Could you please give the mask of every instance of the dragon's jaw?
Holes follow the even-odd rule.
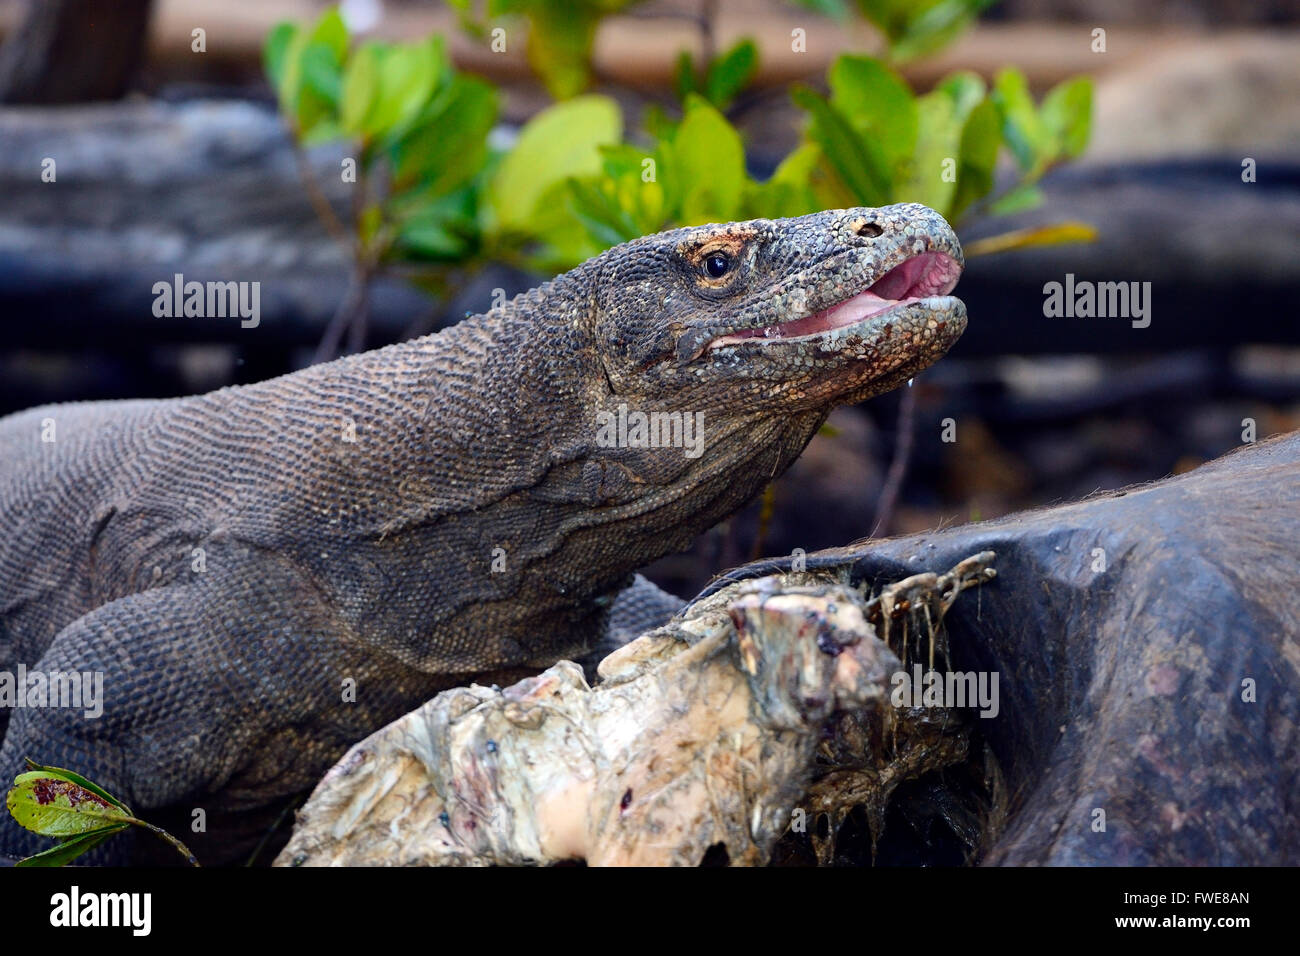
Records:
[[[868,320],[925,300],[934,300],[935,308],[942,310],[961,273],[962,266],[956,258],[943,252],[930,251],[909,257],[888,271],[862,292],[820,311],[778,324],[735,331],[715,338],[707,346],[711,349],[753,340],[764,342],[780,342],[811,339],[831,331],[858,325],[867,326]]]

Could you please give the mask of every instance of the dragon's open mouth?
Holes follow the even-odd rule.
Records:
[[[947,295],[956,285],[962,268],[955,258],[943,252],[926,252],[907,259],[884,274],[865,291],[835,305],[805,317],[774,325],[741,330],[720,336],[709,343],[710,349],[751,339],[782,340],[806,337],[857,324],[881,313],[936,295]]]

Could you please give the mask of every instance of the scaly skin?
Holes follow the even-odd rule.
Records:
[[[311,785],[349,745],[450,685],[506,680],[662,620],[674,603],[644,581],[626,592],[636,569],[676,549],[742,506],[794,461],[833,407],[891,389],[940,358],[965,327],[964,305],[948,295],[932,295],[845,327],[810,334],[717,340],[813,315],[861,292],[895,266],[920,253],[944,253],[922,292],[948,292],[960,268],[961,250],[948,224],[927,208],[912,204],[674,230],[621,245],[498,308],[434,335],[247,386],[177,400],[73,404],[36,409],[0,420],[0,670],[102,671],[105,714],[89,720],[76,708],[13,709],[0,755],[0,772],[11,781],[25,757],[83,772],[141,812],[160,807],[205,808],[215,849],[194,838],[199,859],[214,862],[240,850],[227,815],[272,807]],[[680,448],[602,447],[596,417],[620,408],[702,414],[705,451],[691,458]],[[48,844],[4,820],[0,848],[21,855]]]

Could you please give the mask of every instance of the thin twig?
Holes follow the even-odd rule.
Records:
[[[706,77],[716,55],[716,44],[715,23],[717,11],[717,0],[702,0],[700,11],[697,21],[701,36],[701,60],[699,71],[700,77]]]
[[[869,537],[875,538],[882,530],[887,529],[892,518],[909,465],[912,448],[916,401],[916,389],[910,386],[904,390],[899,406],[895,452],[888,471],[877,510],[877,519]]]
[[[270,839],[279,828],[289,814],[300,807],[304,801],[302,794],[296,794],[281,811],[275,820],[263,835],[257,846],[243,866],[252,867]]]
[[[312,359],[312,364],[330,361],[338,355],[339,347],[344,331],[352,329],[355,316],[365,310],[370,276],[367,270],[362,266],[358,265],[351,274],[347,291],[334,315],[331,319]]]
[[[347,348],[349,354],[355,354],[364,350],[367,332],[368,316],[368,298],[370,277],[368,273],[363,272],[360,279],[360,294],[350,322]]]
[[[318,217],[334,239],[342,244],[351,256],[355,254],[354,241],[343,222],[338,216],[316,179],[307,156],[297,139],[293,137],[292,146],[300,176],[304,184],[309,200]]]
[[[349,352],[356,353],[363,348],[366,334],[369,287],[378,266],[378,252],[362,239],[361,225],[366,203],[368,183],[363,155],[359,164],[361,168],[351,194],[350,212],[352,220],[352,232],[335,214],[305,163],[305,156],[299,151],[301,165],[309,194],[314,196],[313,205],[322,204],[328,211],[328,217],[319,211],[332,233],[337,228],[353,261],[348,290],[326,329],[313,357],[313,364],[333,360],[338,354],[344,332],[348,332],[347,347]]]
[[[125,817],[124,820],[146,829],[173,846],[186,860],[189,865],[195,867],[199,866],[197,859],[186,845],[166,831],[154,825],[133,817]]]

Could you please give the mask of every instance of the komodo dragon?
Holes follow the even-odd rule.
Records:
[[[792,463],[836,405],[857,402],[898,386],[942,356],[965,328],[965,306],[949,295],[963,266],[961,248],[948,223],[924,205],[904,204],[673,230],[620,245],[497,308],[427,337],[308,368],[270,381],[180,399],[69,404],[32,409],[0,421],[0,673],[102,673],[102,716],[63,706],[0,706],[0,771],[7,786],[28,758],[81,772],[141,812],[171,807],[180,832],[204,863],[242,855],[289,797],[311,787],[348,746],[452,684],[505,682],[665,620],[680,603],[633,573],[731,515]],[[655,412],[655,424],[700,425],[704,448],[652,447],[635,416]],[[0,853],[26,855],[49,844],[4,815]],[[206,814],[208,841],[188,825],[196,807]]]

